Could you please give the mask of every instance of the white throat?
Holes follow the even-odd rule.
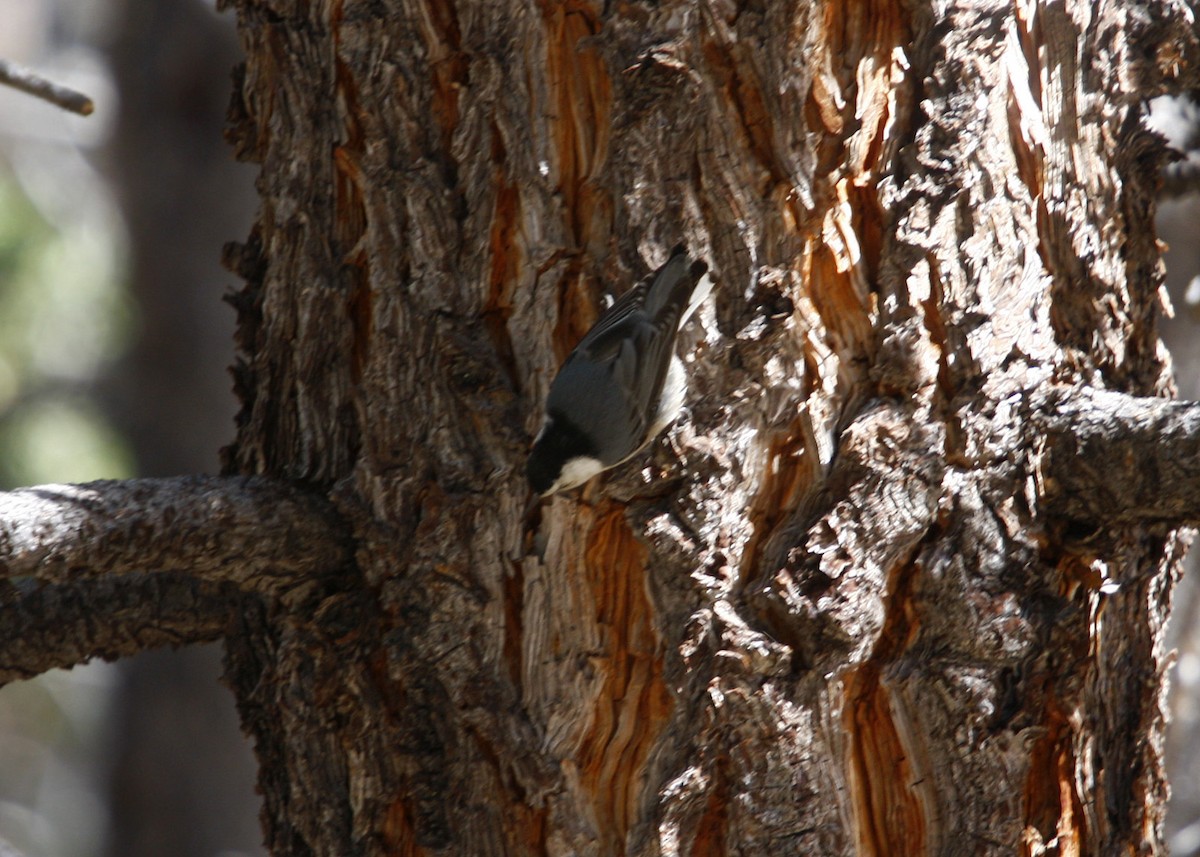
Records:
[[[579,456],[570,459],[564,463],[558,478],[551,487],[547,490],[546,495],[569,489],[586,482],[605,469],[598,459],[587,456]]]

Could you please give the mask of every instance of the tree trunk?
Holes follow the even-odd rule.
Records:
[[[242,416],[226,469],[298,481],[332,497],[355,533],[355,565],[301,600],[258,602],[228,639],[227,674],[260,760],[268,844],[274,854],[1149,854],[1161,851],[1163,624],[1182,543],[1168,521],[1128,512],[1138,491],[1117,481],[1079,507],[1054,468],[1072,468],[1042,417],[1056,412],[1094,430],[1093,463],[1103,459],[1110,415],[1098,390],[1166,397],[1172,384],[1156,330],[1162,273],[1150,214],[1164,147],[1140,126],[1141,101],[1196,69],[1197,43],[1177,4],[524,3],[501,0],[388,4],[235,0],[246,60],[232,114],[238,153],[261,164],[262,211],[250,239],[227,254],[248,285],[239,296]],[[530,508],[521,468],[554,369],[596,316],[602,296],[624,290],[682,240],[716,272],[717,299],[685,336],[692,381],[688,418],[637,458],[578,491]]]

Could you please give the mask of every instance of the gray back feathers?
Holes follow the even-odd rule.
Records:
[[[623,294],[597,321],[566,360],[552,386],[547,401],[548,414],[571,414],[580,425],[608,425],[598,455],[606,467],[625,459],[643,445],[658,408],[658,401],[673,354],[678,330],[711,289],[704,262],[691,262],[683,248],[677,247],[670,258],[654,275]],[[705,288],[696,288],[703,281]]]

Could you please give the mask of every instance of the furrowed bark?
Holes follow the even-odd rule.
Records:
[[[229,677],[260,755],[269,844],[279,854],[1005,854],[1154,852],[1161,847],[1162,624],[1182,541],[1157,523],[1120,517],[1100,549],[1074,541],[1037,479],[1069,465],[1038,413],[1054,389],[1094,388],[1145,399],[1170,395],[1169,371],[1156,335],[1161,269],[1150,217],[1165,149],[1140,126],[1142,92],[1188,76],[1196,41],[1153,47],[1151,31],[1185,35],[1185,10],[1175,4],[899,3],[400,3],[381,16],[370,5],[241,0],[236,5],[247,59],[231,115],[237,152],[262,166],[263,211],[251,238],[227,255],[247,284],[238,298],[242,416],[226,466],[334,488],[352,528],[362,575],[312,613],[247,611],[230,640]],[[595,317],[602,294],[621,291],[683,239],[719,278],[716,299],[684,337],[692,375],[690,417],[642,455],[579,492],[528,508],[520,467],[554,368]]]

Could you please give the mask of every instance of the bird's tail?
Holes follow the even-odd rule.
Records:
[[[662,313],[678,312],[680,307],[685,307],[679,317],[678,327],[682,325],[712,290],[712,279],[707,275],[708,265],[701,260],[691,262],[683,245],[677,245],[668,261],[656,272],[649,288],[644,306],[647,313],[653,318],[659,318]]]

